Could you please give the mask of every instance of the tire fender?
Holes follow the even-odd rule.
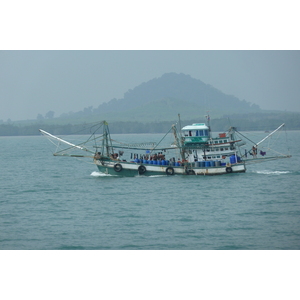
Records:
[[[141,175],[145,173],[146,171],[146,167],[144,165],[140,165],[138,168],[138,172],[140,176]]]
[[[121,172],[123,168],[121,164],[118,163],[113,166],[115,167],[113,167],[116,172]]]
[[[174,168],[170,167],[169,166],[166,170],[166,174],[169,175],[174,175],[175,171],[174,172]]]
[[[233,171],[231,167],[226,167],[226,173],[232,173],[232,171]]]

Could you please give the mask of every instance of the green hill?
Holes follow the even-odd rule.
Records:
[[[40,116],[37,120],[33,120],[5,123],[0,124],[0,135],[31,135],[38,134],[38,129],[42,128],[55,134],[89,133],[88,124],[105,120],[109,122],[112,132],[119,133],[133,133],[166,132],[178,118],[178,112],[181,116],[182,125],[194,122],[205,122],[205,116],[209,110],[214,130],[226,130],[231,122],[232,126],[237,126],[242,130],[272,130],[282,123],[286,123],[288,129],[300,129],[300,114],[296,113],[268,111],[261,110],[259,106],[239,99],[231,95],[227,95],[215,88],[196,79],[184,74],[169,73],[141,84],[125,93],[123,99],[113,99],[106,103],[100,104],[97,108],[89,107],[74,113],[64,114],[57,118],[52,118],[54,111],[44,118]]]
[[[216,117],[220,117],[224,114],[261,112],[261,110],[258,105],[254,105],[244,100],[242,101],[234,96],[225,94],[210,85],[204,83],[200,80],[194,79],[189,75],[172,73],[168,73],[158,78],[153,79],[134,88],[127,91],[122,99],[113,99],[106,103],[101,104],[96,108],[89,107],[75,113],[69,114],[65,114],[56,120],[68,119],[71,123],[80,122],[87,120],[91,121],[105,119],[115,121],[129,121],[133,120],[143,122],[173,120],[179,112],[188,118],[201,117],[208,111]]]

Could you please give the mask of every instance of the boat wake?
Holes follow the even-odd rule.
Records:
[[[133,177],[135,178],[159,178],[168,176],[164,174],[162,175],[147,175],[149,176],[141,175],[137,175]]]
[[[95,171],[91,173],[90,176],[97,177],[111,177],[115,175],[113,175],[107,174]]]
[[[292,173],[289,171],[272,171],[266,170],[262,170],[260,171],[256,171],[254,172],[258,174],[269,175],[279,175]]]

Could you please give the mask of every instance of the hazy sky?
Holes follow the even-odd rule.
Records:
[[[43,115],[50,110],[54,111],[56,117],[65,112],[78,111],[90,106],[97,107],[100,103],[109,101],[113,98],[121,99],[128,89],[132,89],[142,83],[169,72],[183,73],[191,76],[215,87],[226,93],[259,105],[263,109],[270,109],[294,111],[300,111],[300,51],[0,51],[0,94],[1,102],[0,119],[5,121],[9,118],[15,120],[35,119],[39,113]]]

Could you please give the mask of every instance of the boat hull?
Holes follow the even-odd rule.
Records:
[[[102,173],[113,175],[129,177],[142,176],[168,175],[172,176],[173,175],[221,175],[235,173],[243,173],[247,170],[244,163],[239,163],[232,165],[213,167],[206,167],[202,168],[198,167],[176,166],[162,165],[154,165],[131,163],[127,162],[115,161],[103,161],[97,160],[93,162],[97,165],[98,170]]]

